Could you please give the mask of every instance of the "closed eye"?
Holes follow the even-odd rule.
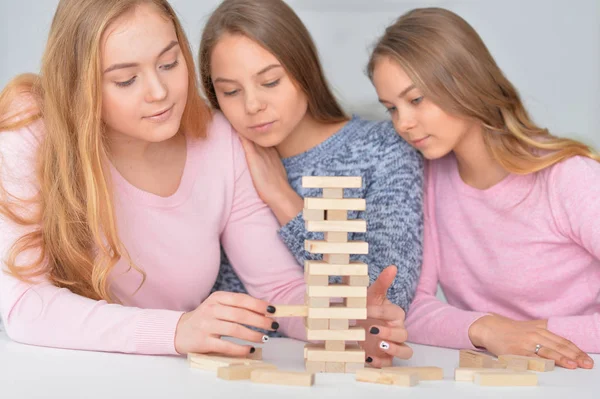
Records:
[[[270,88],[275,87],[280,84],[281,79],[277,79],[277,80],[263,84],[263,86]]]
[[[115,82],[115,84],[119,87],[126,87],[131,85],[135,82],[136,76],[135,76],[130,79],[126,81],[122,82]]]

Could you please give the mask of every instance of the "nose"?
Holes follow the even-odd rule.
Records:
[[[265,109],[265,103],[254,93],[247,91],[246,93],[245,102],[246,112],[249,114],[255,114]]]
[[[406,109],[401,112],[397,112],[395,124],[399,132],[403,133],[408,132],[414,128],[416,124],[416,119],[413,111],[409,109]]]
[[[167,96],[168,92],[167,85],[163,82],[158,74],[152,74],[148,79],[147,85],[146,102],[158,102],[164,100]]]

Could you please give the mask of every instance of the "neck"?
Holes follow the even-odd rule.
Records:
[[[163,161],[165,154],[170,153],[173,149],[178,148],[185,143],[185,137],[181,134],[177,134],[167,140],[160,142],[151,142],[117,133],[108,135],[109,149],[110,157],[113,162],[121,164],[126,163],[140,163],[153,164],[158,163]]]
[[[288,158],[302,153],[320,144],[341,129],[347,122],[328,123],[318,122],[307,112],[303,118],[293,131],[289,134],[285,140],[275,147],[282,158]]]
[[[454,151],[458,164],[458,169],[461,179],[468,185],[481,190],[488,189],[501,181],[509,174],[494,158],[485,144],[483,136],[483,127],[476,125],[470,132],[466,134]]]

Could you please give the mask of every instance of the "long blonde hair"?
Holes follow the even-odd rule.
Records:
[[[509,172],[519,174],[534,173],[573,156],[583,156],[600,161],[600,157],[589,147],[577,141],[553,136],[547,130],[536,125],[529,116],[516,89],[503,74],[477,32],[462,18],[449,10],[438,8],[423,8],[411,10],[386,29],[374,48],[367,69],[371,80],[375,65],[381,57],[387,57],[399,63],[419,89],[429,98],[447,112],[480,120],[485,129],[484,140],[493,157]]]
[[[220,109],[211,76],[211,55],[221,36],[226,33],[243,35],[256,42],[274,55],[308,98],[308,112],[317,122],[334,123],[345,121],[349,119],[330,90],[321,65],[316,47],[308,30],[292,9],[283,0],[224,0],[211,15],[203,31],[199,53],[199,60],[201,80],[205,94],[214,109]]]
[[[111,186],[108,175],[102,167],[108,156],[101,116],[102,103],[100,55],[101,38],[108,25],[143,2],[151,4],[168,19],[173,22],[182,53],[189,71],[188,97],[181,124],[181,131],[196,137],[204,137],[211,117],[210,109],[199,94],[193,59],[188,40],[174,11],[166,0],[60,0],[53,20],[39,75],[22,75],[15,78],[0,94],[0,131],[19,129],[38,119],[42,119],[45,133],[37,153],[36,173],[39,192],[33,199],[13,198],[4,188],[0,189],[0,212],[18,225],[34,227],[33,231],[23,236],[12,246],[7,262],[8,272],[24,281],[30,281],[37,276],[46,275],[53,284],[89,298],[115,301],[110,292],[109,275],[117,261],[124,256],[133,268],[145,275],[142,270],[134,265],[120,242],[115,220]],[[30,94],[37,106],[29,110],[21,110],[20,114],[10,114],[11,107],[24,93]],[[40,251],[39,257],[33,264],[17,265],[16,258],[21,252],[34,249]],[[27,215],[17,210],[27,203],[35,205],[36,211]]]

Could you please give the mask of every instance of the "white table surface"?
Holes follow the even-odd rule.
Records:
[[[414,355],[409,361],[397,361],[398,365],[431,366],[443,367],[445,374],[445,381],[425,381],[414,387],[408,388],[356,382],[353,374],[317,374],[313,387],[297,387],[255,384],[248,381],[231,381],[219,380],[214,372],[190,369],[184,357],[147,356],[64,350],[22,345],[12,341],[0,330],[0,399],[57,398],[192,398],[196,399],[213,398],[281,398],[285,399],[314,397],[359,398],[379,399],[384,398],[518,398],[551,398],[574,399],[600,398],[600,355],[592,355],[598,366],[592,370],[569,370],[558,368],[553,372],[539,373],[539,387],[499,388],[479,387],[469,383],[453,381],[453,370],[458,364],[458,351],[412,344]],[[263,360],[276,364],[279,369],[303,371],[303,342],[278,337],[263,346]]]

